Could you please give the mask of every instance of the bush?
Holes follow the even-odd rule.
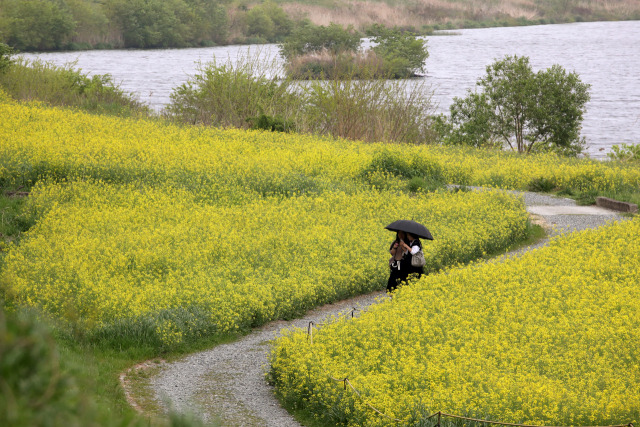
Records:
[[[404,78],[414,76],[417,71],[424,72],[424,62],[429,56],[426,45],[426,41],[417,38],[416,35],[410,32],[404,32],[397,28],[393,29],[388,29],[376,24],[367,33],[372,36],[372,42],[377,44],[372,48],[384,62],[386,74],[394,78]]]
[[[214,62],[199,66],[198,73],[187,82],[174,90],[171,95],[171,102],[165,110],[168,117],[173,120],[185,123],[228,127],[247,128],[251,127],[250,118],[258,117],[263,114],[274,117],[279,117],[288,122],[295,119],[299,112],[300,98],[289,92],[290,84],[288,80],[280,81],[274,73],[270,74],[276,65],[265,64],[256,57],[252,59],[247,57],[239,59],[235,66],[229,62],[223,65],[218,65]]]
[[[619,145],[614,145],[612,148],[612,152],[608,153],[607,155],[610,159],[623,162],[640,162],[640,144],[623,144]]]
[[[411,84],[405,80],[358,79],[352,76],[324,81],[312,81],[305,88],[306,103],[304,128],[312,133],[373,142],[381,141],[390,142],[425,143],[433,142],[434,138],[430,125],[430,113],[433,108],[430,89],[425,83]]]
[[[302,80],[306,79],[313,80],[320,80],[324,79],[333,80],[365,79],[380,78],[384,78],[388,77],[387,72],[381,59],[375,52],[369,51],[365,53],[359,52],[345,52],[334,54],[327,50],[323,50],[293,57],[286,65],[286,70],[287,74],[291,79]]]
[[[292,121],[283,119],[279,117],[272,117],[263,113],[257,117],[253,117],[248,119],[251,124],[251,129],[257,129],[271,131],[284,132],[288,132],[295,131],[295,125]]]
[[[261,37],[270,42],[276,42],[280,41],[291,33],[294,25],[292,21],[281,7],[271,1],[267,1],[252,8],[246,15],[247,31],[249,36]]]
[[[0,74],[4,73],[8,69],[12,63],[11,55],[14,53],[14,49],[4,43],[0,43]]]
[[[334,54],[345,52],[356,52],[359,48],[361,44],[361,35],[351,25],[345,29],[338,24],[332,23],[328,26],[316,26],[306,21],[293,30],[293,32],[279,45],[282,56],[289,62],[296,56],[317,52],[328,51]]]

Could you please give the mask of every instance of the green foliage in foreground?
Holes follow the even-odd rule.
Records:
[[[131,416],[126,418],[114,417],[103,408],[98,406],[82,391],[73,375],[68,372],[60,358],[60,354],[52,336],[39,320],[24,313],[17,315],[6,315],[4,309],[0,308],[0,391],[0,424],[15,427],[78,425],[89,426],[121,426],[130,425]]]
[[[127,352],[101,349],[91,345],[84,345],[56,336],[55,327],[48,326],[46,321],[30,311],[8,312],[0,304],[0,396],[0,425],[15,427],[56,426],[109,427],[197,427],[205,425],[201,420],[187,413],[179,414],[172,409],[167,417],[157,416],[145,417],[138,415],[129,405],[119,384],[119,374],[139,361],[153,357],[155,353],[136,350]]]

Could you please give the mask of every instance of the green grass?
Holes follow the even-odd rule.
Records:
[[[19,58],[5,72],[0,74],[0,89],[4,90],[10,97],[16,100],[36,100],[55,106],[78,108],[84,111],[96,114],[114,115],[124,117],[151,117],[152,113],[150,109],[119,88],[110,75],[94,75],[90,77],[81,70],[74,68],[75,64],[71,63],[61,66],[39,60],[29,61]]]
[[[5,188],[0,187],[0,269],[2,266],[2,262],[4,255],[11,245],[16,243],[19,239],[23,232],[27,230],[31,225],[21,214],[24,203],[24,197],[18,196],[7,196],[6,191],[16,191],[16,189],[9,190]]]
[[[583,206],[594,205],[596,202],[596,198],[600,196],[609,198],[614,200],[636,204],[640,206],[640,190],[629,189],[618,191],[602,191],[598,192],[594,191],[576,191],[569,188],[554,192],[559,196],[573,198],[577,204]]]

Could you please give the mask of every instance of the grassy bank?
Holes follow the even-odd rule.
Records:
[[[51,63],[38,60],[30,61],[19,58],[0,74],[0,89],[5,93],[0,93],[0,98],[9,96],[11,99],[25,101],[39,101],[50,105],[78,109],[88,112],[98,114],[114,115],[122,117],[151,117],[151,110],[137,100],[131,95],[122,91],[109,75],[98,75],[90,76],[75,67],[73,63],[62,66],[57,66]]]

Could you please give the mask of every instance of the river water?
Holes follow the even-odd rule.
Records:
[[[604,159],[611,146],[622,143],[640,144],[640,21],[623,21],[498,28],[458,30],[454,34],[428,37],[427,81],[433,89],[438,111],[446,113],[454,97],[463,97],[468,89],[473,89],[477,80],[486,73],[486,66],[506,55],[528,56],[535,71],[558,64],[570,72],[577,71],[582,81],[591,85],[591,98],[584,118],[582,134],[587,139],[589,156]],[[198,64],[214,60],[218,63],[233,62],[239,57],[257,55],[278,60],[277,45],[256,46],[230,46],[207,48],[146,50],[112,50],[27,54],[22,55],[28,59],[38,58],[60,65],[75,61],[75,66],[90,74],[110,74],[123,90],[132,93],[156,110],[160,110],[170,102],[170,92],[197,72]]]

